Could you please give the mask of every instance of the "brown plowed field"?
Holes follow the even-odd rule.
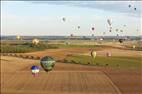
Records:
[[[32,77],[30,69],[31,65],[35,64],[40,66],[38,62],[40,61],[36,60],[32,60],[13,57],[3,56],[1,56],[1,88],[2,92],[7,92],[4,94],[19,94],[20,92],[23,94],[36,94],[36,93],[40,94],[44,93],[47,94],[60,94],[59,91],[62,94],[79,94],[79,91],[81,92],[80,94],[94,94],[95,91],[99,93],[95,93],[97,94],[117,94],[113,92],[118,88],[121,93],[124,94],[142,94],[142,88],[141,90],[142,84],[142,70],[140,69],[113,69],[109,67],[103,67],[89,66],[85,65],[73,64],[57,63],[52,71],[48,73],[44,72],[40,67],[40,72],[38,77]],[[95,90],[99,87],[100,88],[99,90]],[[66,91],[68,90],[72,90],[74,91]],[[75,88],[77,83],[77,88]],[[47,92],[48,89],[50,93]],[[58,93],[55,91],[56,89]],[[114,88],[113,90],[111,89]],[[71,88],[72,85],[72,89]]]
[[[3,93],[10,94],[20,94],[18,93],[27,94],[73,94],[120,94],[120,92],[116,85],[114,84],[113,83],[108,76],[106,76],[104,72],[98,70],[98,71],[93,67],[85,66],[81,65],[67,64],[62,64],[61,62],[61,66],[68,67],[72,67],[76,66],[75,69],[77,70],[70,70],[71,68],[69,70],[63,69],[65,70],[60,70],[60,64],[56,64],[55,68],[53,71],[49,72],[48,73],[42,70],[40,71],[39,76],[35,77],[32,76],[30,68],[32,64],[39,65],[38,62],[39,61],[31,60],[21,59],[13,57],[8,57],[2,56],[1,59],[1,89]],[[91,68],[91,70],[89,70],[87,69]]]
[[[3,78],[7,78],[6,80],[2,86],[2,90],[4,91],[11,92],[17,92],[34,93],[38,93],[59,94],[105,94],[120,94],[119,90],[117,88],[105,74],[99,71],[92,71],[94,72],[86,71],[76,71],[78,72],[72,71],[52,71],[48,73],[42,72],[40,73],[38,77],[32,77],[31,73],[26,71],[24,72],[17,72],[13,74],[5,74]],[[8,78],[6,77],[10,77]]]

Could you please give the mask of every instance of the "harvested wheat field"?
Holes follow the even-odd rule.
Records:
[[[68,70],[69,71],[63,70],[62,71],[58,68],[56,68],[57,67],[60,67],[60,64],[57,64],[55,67],[55,70],[48,72],[48,73],[42,70],[41,71],[37,77],[34,77],[31,75],[30,66],[32,64],[38,65],[38,61],[34,60],[30,60],[26,59],[25,60],[13,57],[9,57],[3,56],[1,58],[1,89],[3,94],[43,94],[69,94],[121,94],[121,93],[115,84],[110,80],[108,76],[103,73],[102,71],[96,70],[95,69],[91,71],[84,70],[82,69],[85,68],[87,69],[86,65],[85,67],[81,66],[80,64],[78,68],[81,68],[82,70],[76,70],[74,71]],[[69,64],[64,64],[64,68],[65,66],[69,66],[71,65]],[[72,64],[71,64],[72,67],[74,65]]]

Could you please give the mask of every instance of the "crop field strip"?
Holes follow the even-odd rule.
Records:
[[[48,73],[44,72],[41,72],[38,77],[32,77],[32,74],[31,76],[30,72],[23,71],[22,73],[18,72],[15,72],[15,74],[11,74],[12,76],[5,80],[2,86],[3,86],[3,89],[1,90],[8,91],[25,92],[30,93],[28,92],[34,93],[43,92],[43,93],[47,92],[51,94],[89,94],[121,94],[117,87],[112,83],[112,82],[103,72],[99,71],[75,71],[77,72],[71,71],[53,71]],[[10,74],[5,74],[3,78],[8,77],[6,76]]]

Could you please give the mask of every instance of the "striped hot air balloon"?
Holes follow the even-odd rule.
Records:
[[[32,74],[33,76],[37,76],[39,72],[39,67],[35,65],[34,64],[31,68]]]
[[[53,66],[54,68],[55,62],[55,61],[52,57],[48,56],[45,56],[41,58],[40,63],[42,67],[45,71],[49,71],[52,70]]]

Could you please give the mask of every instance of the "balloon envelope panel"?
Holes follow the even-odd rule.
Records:
[[[38,66],[33,65],[31,68],[31,70],[38,69],[39,69]]]

